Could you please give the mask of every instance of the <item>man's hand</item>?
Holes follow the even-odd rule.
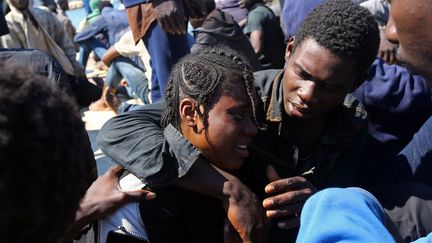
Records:
[[[115,165],[108,169],[106,173],[98,178],[90,187],[87,191],[84,198],[81,202],[79,211],[77,213],[77,219],[83,216],[90,216],[91,220],[99,219],[108,215],[125,204],[130,202],[134,202],[150,200],[155,198],[156,194],[152,192],[144,190],[128,191],[120,191],[119,186],[119,178],[122,174],[124,170],[121,166]]]
[[[255,243],[264,242],[266,238],[269,221],[265,215],[263,209],[255,195],[244,185],[240,182],[235,180],[230,180],[225,183],[224,188],[224,194],[228,196],[228,200],[223,204],[227,212],[228,219],[235,231],[227,229],[225,229],[225,242],[236,242],[238,238],[235,234],[237,233],[241,238],[241,242],[246,243],[253,242]]]
[[[266,215],[271,219],[277,219],[278,228],[287,229],[293,228],[299,226],[300,219],[299,218],[302,208],[305,202],[317,189],[303,177],[299,176],[281,179],[280,177],[272,166],[267,166],[267,174],[271,182],[265,188],[265,192],[272,195],[263,201],[263,205],[266,210]],[[290,218],[285,218],[288,216],[295,216]]]
[[[152,3],[156,13],[156,17],[160,24],[163,30],[171,34],[178,34],[176,35],[186,34],[186,19],[185,17],[182,3],[178,0],[153,0]]]
[[[386,62],[392,64],[396,63],[397,59],[396,57],[398,46],[397,44],[394,44],[390,42],[387,38],[383,29],[380,29],[380,43],[378,51],[378,56]]]
[[[108,215],[125,204],[130,202],[145,201],[153,199],[157,196],[152,192],[144,190],[140,190],[124,192],[119,190],[119,178],[122,174],[124,170],[120,165],[110,167],[105,174],[97,178],[88,189],[84,197],[81,201],[79,208],[75,216],[75,220],[66,233],[60,242],[71,242],[72,240],[84,226],[95,220],[102,218]]]

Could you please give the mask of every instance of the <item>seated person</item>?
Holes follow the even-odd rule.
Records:
[[[243,29],[244,33],[249,37],[252,46],[255,52],[258,56],[263,69],[276,69],[283,68],[284,62],[284,54],[285,46],[283,33],[279,23],[279,19],[274,14],[271,9],[264,4],[263,0],[240,0],[240,7],[248,9],[249,12],[247,18],[247,22]]]
[[[28,0],[21,1],[11,0],[10,5],[11,10],[6,16],[7,25],[9,29],[9,34],[0,37],[1,45],[4,48],[14,48],[39,49],[46,52],[55,58],[69,78],[77,98],[78,104],[85,106],[89,104],[100,97],[102,91],[97,87],[89,83],[85,76],[84,69],[75,59],[75,49],[72,41],[67,35],[58,19],[47,8],[33,8]]]
[[[339,0],[331,0],[316,9],[307,17],[296,39],[289,43],[285,54],[286,64],[284,70],[268,70],[255,73],[255,88],[260,98],[257,111],[257,119],[264,122],[268,129],[259,132],[253,144],[249,146],[251,154],[245,164],[242,179],[263,201],[268,215],[276,223],[271,227],[278,227],[284,230],[298,226],[298,215],[305,200],[318,189],[334,186],[347,186],[356,184],[357,171],[366,141],[367,132],[366,113],[358,101],[347,93],[352,91],[363,82],[368,69],[375,58],[379,43],[378,28],[375,21],[368,11],[347,1]],[[176,134],[160,131],[156,132],[160,115],[153,113],[151,117],[143,111],[135,111],[114,118],[104,126],[99,134],[98,143],[103,152],[114,161],[124,166],[151,187],[163,187],[173,183],[199,192],[203,187],[210,187],[203,191],[221,193],[213,188],[224,188],[224,183],[219,184],[199,175],[215,172],[209,171],[194,172],[194,168],[202,170],[202,156],[192,156],[201,153],[189,143],[181,143]],[[243,229],[241,224],[259,225],[259,220],[249,219],[237,222],[236,229]],[[230,194],[214,194],[218,199],[233,198]],[[248,239],[248,231],[241,231],[242,240]],[[265,171],[269,172],[271,179],[267,178]],[[238,180],[229,181],[237,185]],[[344,34],[337,34],[342,29]],[[294,189],[290,184],[295,184]]]
[[[125,10],[120,10],[114,9],[112,4],[108,1],[101,1],[99,4],[99,10],[101,15],[82,30],[75,36],[74,41],[80,45],[80,55],[79,60],[80,64],[86,67],[88,58],[91,51],[94,51],[97,57],[100,58],[105,54],[106,50],[120,39],[122,35],[129,30],[128,22]],[[106,37],[108,43],[104,43],[95,37],[100,34]]]
[[[143,104],[150,104],[150,97],[149,81],[146,77],[145,73],[146,71],[144,62],[148,65],[148,61],[146,54],[148,55],[146,48],[141,40],[135,45],[131,31],[128,31],[111,47],[107,51],[101,58],[105,65],[109,66],[107,74],[105,78],[105,87],[101,99],[90,106],[90,110],[105,110],[108,108],[116,113],[117,113],[121,102],[116,95],[117,88],[120,84],[125,83],[128,96],[132,98],[139,98]],[[123,79],[126,82],[122,82]]]
[[[226,45],[244,55],[245,59],[252,68],[253,71],[257,71],[261,69],[261,65],[248,38],[244,34],[240,26],[236,23],[231,15],[216,8],[213,0],[205,0],[204,2],[206,6],[208,15],[204,18],[198,19],[191,18],[191,23],[194,28],[193,32],[195,40],[195,44],[191,47],[191,52],[195,52],[204,47],[210,47],[222,44]]]
[[[155,112],[163,112],[161,124],[167,132],[178,134],[181,141],[188,141],[199,150],[202,155],[213,165],[224,170],[235,170],[240,168],[249,153],[247,148],[258,131],[255,118],[256,94],[252,88],[253,77],[250,67],[232,50],[223,47],[212,49],[205,49],[200,52],[187,56],[174,66],[166,91],[167,103],[158,103],[144,106],[142,111],[150,115]],[[140,239],[152,242],[200,242],[204,239],[208,242],[224,242],[224,220],[226,216],[223,207],[216,199],[174,187],[168,187],[161,189],[153,188],[158,197],[151,203],[128,205],[101,222],[101,238],[103,243],[111,230],[121,229],[122,233],[136,236]],[[259,209],[254,213],[264,216],[263,212]],[[134,215],[134,211],[142,214]]]

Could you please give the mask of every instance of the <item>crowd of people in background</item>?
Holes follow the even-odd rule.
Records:
[[[76,27],[68,17],[68,0],[5,0],[0,2],[0,163],[2,167],[0,174],[0,242],[78,242],[82,243],[143,242],[252,242],[432,242],[432,33],[432,0],[123,0],[119,3],[102,0],[82,0],[87,17]],[[116,115],[101,127],[96,144],[115,165],[98,177],[96,163],[80,112],[87,109],[94,111],[113,111]],[[103,73],[102,78],[92,76],[97,71]],[[127,103],[127,99],[137,99],[136,104]]]

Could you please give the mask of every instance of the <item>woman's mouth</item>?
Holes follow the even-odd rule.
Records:
[[[245,158],[249,156],[249,152],[248,147],[246,144],[240,144],[242,145],[237,145],[236,147],[237,153],[238,153],[240,157]]]

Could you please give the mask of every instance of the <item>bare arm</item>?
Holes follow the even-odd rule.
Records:
[[[250,41],[253,48],[256,54],[259,55],[262,53],[263,49],[264,36],[262,31],[260,30],[255,30],[250,33]]]
[[[152,3],[156,13],[156,17],[162,28],[167,32],[171,34],[181,35],[182,34],[186,34],[186,20],[183,8],[182,2],[178,0],[153,0]]]
[[[62,240],[62,242],[71,242],[74,237],[78,234],[83,227],[93,221],[104,217],[113,212],[125,204],[130,202],[143,201],[154,199],[157,195],[152,192],[144,190],[128,191],[129,192],[121,191],[120,192],[118,183],[120,175],[123,173],[124,169],[117,165],[111,167],[105,174],[101,176],[90,186],[80,204],[75,216],[75,220]]]
[[[107,51],[102,57],[101,59],[105,65],[109,66],[111,64],[112,60],[116,58],[117,57],[121,56],[119,52],[118,52],[114,46],[111,46]]]

